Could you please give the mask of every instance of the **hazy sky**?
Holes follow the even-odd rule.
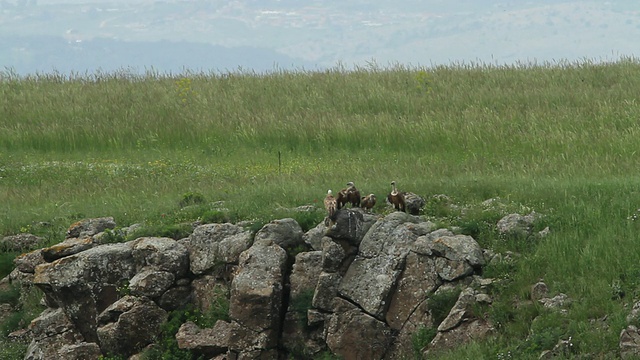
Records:
[[[475,0],[347,1],[307,1],[285,0],[242,1],[166,0],[4,0],[0,5],[0,66],[16,68],[21,71],[46,70],[53,68],[64,70],[107,69],[111,66],[156,67],[173,71],[186,68],[206,69],[253,68],[326,68],[339,64],[349,67],[355,66],[399,64],[419,66],[476,62],[502,64],[591,60],[616,60],[623,56],[634,56],[640,53],[640,5],[639,0],[583,1],[561,0]]]

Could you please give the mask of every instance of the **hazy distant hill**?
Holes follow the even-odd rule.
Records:
[[[18,74],[56,71],[67,74],[73,72],[111,72],[124,69],[131,72],[140,73],[151,70],[163,73],[180,73],[184,70],[226,72],[242,70],[261,72],[272,71],[278,66],[292,69],[305,67],[310,69],[310,65],[300,60],[296,60],[268,49],[249,47],[228,48],[215,45],[189,42],[153,41],[123,41],[99,38],[78,42],[70,42],[61,37],[43,36],[32,36],[28,37],[0,37],[0,63]]]
[[[640,34],[640,10],[636,0],[588,1],[556,0],[462,0],[351,1],[241,0],[237,1],[205,0],[180,1],[176,0],[3,0],[0,4],[0,64],[28,71],[56,68],[61,71],[99,68],[152,66],[172,71],[188,68],[203,69],[234,69],[240,66],[260,71],[274,69],[274,64],[281,68],[301,68],[330,67],[340,63],[346,66],[376,62],[382,66],[392,63],[426,65],[475,60],[484,62],[509,63],[516,61],[538,61],[613,58],[637,53]]]

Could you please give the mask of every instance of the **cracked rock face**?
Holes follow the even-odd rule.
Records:
[[[286,267],[287,255],[284,249],[269,240],[255,241],[252,247],[242,253],[239,258],[239,265],[238,270],[231,284],[229,314],[233,323],[237,324],[238,330],[230,342],[229,349],[240,352],[247,348],[251,348],[266,351],[277,347],[283,313],[284,279]]]
[[[43,257],[42,251],[29,253],[19,258],[17,271],[44,291],[48,309],[31,324],[33,340],[29,348],[29,359],[89,359],[108,354],[134,355],[156,340],[169,311],[190,303],[204,313],[216,305],[215,299],[228,301],[228,317],[217,321],[212,328],[202,328],[194,323],[183,323],[176,337],[179,347],[209,358],[270,359],[281,357],[312,357],[326,350],[345,359],[406,359],[415,355],[414,334],[429,327],[437,336],[427,347],[431,349],[480,338],[491,331],[491,324],[476,318],[471,309],[476,302],[491,302],[489,296],[468,285],[474,283],[485,261],[483,250],[472,237],[454,234],[446,229],[436,230],[434,224],[403,212],[394,212],[386,216],[366,214],[359,209],[342,209],[335,223],[329,228],[321,224],[303,235],[294,219],[275,220],[265,226],[254,235],[243,227],[231,224],[207,224],[196,227],[191,237],[178,241],[166,238],[144,237],[125,243],[69,248],[74,241],[91,238],[71,237],[56,255]],[[435,324],[429,301],[444,289],[457,289],[461,294],[442,323]],[[72,226],[71,235],[88,234],[96,230],[94,221]],[[288,256],[287,250],[306,243],[315,250]]]
[[[98,323],[97,334],[102,350],[106,353],[110,353],[128,356],[133,355],[152,342],[160,333],[160,326],[166,321],[167,313],[147,297],[126,296],[111,305],[100,314],[98,318]]]

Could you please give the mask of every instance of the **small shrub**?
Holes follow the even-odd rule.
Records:
[[[131,291],[129,287],[129,280],[125,279],[126,280],[121,281],[119,285],[117,286],[116,291],[118,294],[118,298],[122,298],[130,294]]]
[[[568,319],[553,313],[549,312],[548,313],[539,315],[532,319],[529,333],[526,342],[524,346],[526,351],[534,353],[552,349],[561,339],[569,337],[572,335],[568,333]]]
[[[510,278],[515,272],[517,270],[516,261],[510,258],[508,259],[495,259],[492,261],[482,269],[482,273],[483,277],[488,278],[502,279],[506,280]]]
[[[127,236],[128,241],[141,237],[166,237],[178,240],[189,236],[193,232],[193,228],[191,224],[171,224],[167,225],[163,224],[149,224],[151,225],[146,225],[136,230]]]
[[[160,338],[155,342],[156,346],[151,347],[142,353],[142,358],[146,360],[192,360],[197,358],[189,351],[179,348],[175,336],[182,324],[187,321],[194,321],[198,315],[193,306],[189,306],[184,309],[176,310],[170,312],[167,321],[162,325]]]
[[[461,229],[462,234],[471,236],[478,241],[480,245],[485,246],[492,245],[498,237],[497,227],[496,225],[498,220],[488,214],[484,214],[480,213],[475,216],[471,214],[466,215],[463,219],[458,220],[455,224],[457,226]]]
[[[22,309],[21,311],[14,312],[7,316],[4,321],[0,325],[0,334],[6,337],[10,333],[14,331],[18,330],[26,326],[27,324],[25,321],[25,313]]]
[[[204,204],[206,201],[205,197],[201,194],[196,192],[188,192],[184,194],[179,202],[180,209],[181,208],[183,208],[187,206],[192,205]]]
[[[0,292],[0,304],[6,303],[10,304],[14,306],[18,305],[20,297],[20,288],[17,284],[12,284],[7,290],[1,291]]]
[[[426,199],[426,203],[423,209],[425,215],[431,216],[439,218],[444,218],[453,217],[460,214],[452,205],[452,201],[449,197],[442,195],[436,195]]]
[[[18,253],[12,252],[0,252],[0,279],[3,278],[13,271],[14,267],[13,261]]]
[[[304,233],[315,227],[323,220],[325,216],[323,212],[313,211],[296,211],[292,216],[298,223],[301,227]]]
[[[25,358],[27,348],[27,344],[16,342],[10,341],[0,338],[0,360],[21,360]]]
[[[301,292],[300,294],[296,296],[291,298],[290,303],[290,309],[299,316],[304,319],[306,325],[307,311],[312,308],[312,302],[314,294],[314,290],[310,289]]]
[[[24,328],[36,317],[41,313],[44,308],[40,303],[42,296],[42,291],[33,285],[25,290],[16,285],[12,285],[9,289],[0,293],[0,303],[8,303],[14,306],[17,310],[6,317],[0,325],[0,335],[5,336],[14,331]]]
[[[289,247],[285,249],[289,258],[291,262],[294,262],[295,260],[296,255],[303,252],[309,251],[310,247],[305,244],[300,244],[300,245]]]
[[[515,310],[513,306],[509,304],[502,302],[494,302],[489,309],[489,317],[492,323],[498,331],[504,330],[509,323],[512,322],[515,317]]]
[[[205,313],[201,313],[197,310],[193,310],[193,321],[201,327],[213,327],[218,320],[230,321],[229,310],[229,292],[227,288],[220,286],[214,289],[209,308]]]
[[[427,299],[428,308],[432,316],[434,326],[436,327],[446,318],[453,307],[457,301],[461,291],[460,289],[454,289],[450,290],[442,291],[433,294]]]
[[[322,352],[315,356],[314,359],[315,360],[340,360],[344,359],[342,357],[332,353],[331,352],[327,350],[327,351]]]
[[[229,216],[224,212],[219,210],[206,210],[200,217],[201,221],[204,223],[223,223],[230,222],[231,220]]]
[[[98,358],[98,360],[126,360],[126,357],[118,355],[100,355]]]
[[[255,233],[257,232],[264,227],[264,225],[268,223],[268,221],[260,220],[255,220],[250,223],[250,224],[246,226],[247,229],[253,233]]]
[[[415,359],[419,359],[422,358],[422,353],[424,348],[434,339],[437,334],[437,326],[433,326],[429,327],[421,326],[416,333],[413,334],[411,338],[412,347]]]
[[[125,242],[126,238],[123,232],[120,228],[115,228],[117,229],[106,229],[100,240],[103,243],[118,243]]]

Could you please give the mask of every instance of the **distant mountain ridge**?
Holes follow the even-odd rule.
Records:
[[[5,69],[19,75],[56,72],[64,74],[126,71],[132,73],[156,72],[161,74],[182,73],[186,71],[223,73],[242,71],[253,71],[259,73],[274,71],[282,66],[292,69],[310,67],[306,62],[291,58],[268,49],[249,47],[230,48],[214,45],[189,42],[155,41],[142,42],[138,41],[124,41],[100,38],[77,42],[70,42],[61,37],[45,36],[30,36],[28,37],[0,37],[0,62]]]

